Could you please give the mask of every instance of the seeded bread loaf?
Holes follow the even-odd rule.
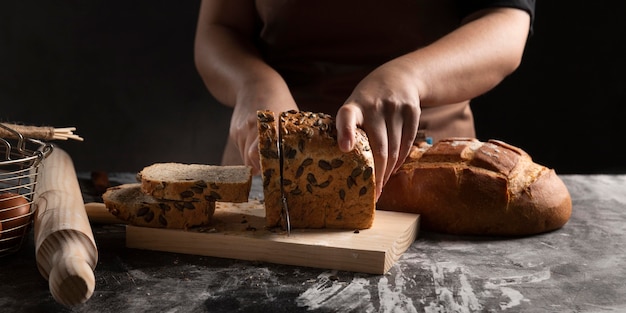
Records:
[[[251,188],[252,176],[250,166],[223,166],[199,164],[165,163],[156,163],[146,167],[138,173],[138,179],[141,183],[141,191],[158,199],[185,201],[198,201],[247,202]]]
[[[277,204],[281,203],[280,185],[280,166],[278,146],[278,131],[277,120],[273,112],[265,110],[257,112],[257,121],[259,137],[259,147],[262,182],[264,194],[264,202],[266,207],[273,207],[271,210],[266,209],[266,225],[273,227],[281,224],[282,216],[282,211],[274,206],[268,204]]]
[[[215,202],[202,200],[186,201],[160,200],[146,194],[141,191],[141,187],[139,183],[125,184],[108,188],[102,197],[105,205],[111,214],[122,220],[126,221],[132,225],[137,226],[159,228],[186,229],[196,226],[201,226],[209,224],[215,211]]]
[[[274,114],[266,111],[259,113],[259,145],[263,177],[267,226],[271,227],[280,225],[284,227],[284,219],[280,218],[282,210],[280,198],[280,179],[276,182],[276,174],[280,172],[280,160],[274,157],[274,142],[280,142],[280,152],[283,158],[283,178],[282,182],[289,210],[290,221],[292,228],[320,228],[363,229],[370,228],[373,222],[375,213],[375,183],[373,157],[365,132],[357,129],[356,148],[347,154],[339,150],[334,119],[329,114],[308,112],[290,111],[281,113],[276,124],[275,119],[267,117]],[[273,134],[272,127],[278,127],[278,139]]]
[[[401,168],[388,181],[377,204],[378,209],[417,213],[421,214],[421,224],[424,229],[445,233],[465,235],[491,235],[516,236],[536,234],[561,228],[570,218],[572,207],[570,195],[566,187],[554,170],[533,162],[530,156],[523,150],[500,141],[493,140],[482,142],[475,139],[452,138],[440,141],[431,146],[415,147]]]

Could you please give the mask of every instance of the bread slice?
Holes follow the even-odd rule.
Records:
[[[135,226],[159,228],[186,229],[196,226],[201,226],[209,224],[213,216],[215,209],[215,202],[202,200],[198,201],[183,201],[161,200],[155,198],[142,192],[141,187],[139,183],[125,184],[108,188],[103,195],[104,204],[112,215]]]
[[[278,146],[278,132],[277,119],[272,111],[265,110],[257,112],[257,123],[259,135],[259,141],[258,145],[260,157],[262,182],[264,194],[264,202],[267,209],[269,203],[270,210],[266,210],[266,225],[271,227],[276,226],[281,224],[282,216],[282,207],[276,207],[281,205],[280,182],[280,166]]]
[[[281,112],[277,124],[283,158],[283,186],[289,210],[291,228],[319,228],[366,229],[372,226],[375,214],[375,182],[373,157],[366,134],[358,129],[355,149],[348,153],[344,153],[338,148],[335,121],[329,114],[298,111]],[[265,206],[268,227],[279,226],[285,227],[283,219],[275,220],[282,210],[280,199],[280,191],[272,177],[265,175],[264,180],[269,182],[264,184]],[[260,150],[262,172],[271,171],[272,175],[279,170],[278,161],[273,158],[272,154]],[[264,131],[264,126],[260,126],[260,148],[273,149],[273,142],[277,140],[271,132]],[[258,117],[267,120],[267,116],[270,112],[266,112]]]
[[[448,138],[440,141],[431,146],[414,147],[409,157],[398,171],[392,175],[385,186],[377,204],[379,209],[420,214],[422,228],[433,231],[461,235],[481,235],[518,236],[542,233],[560,228],[569,220],[572,210],[571,198],[567,188],[554,170],[534,162],[526,152],[519,148],[498,140],[480,141],[474,138]]]
[[[251,167],[242,165],[232,166],[225,166],[198,164],[168,163],[156,163],[146,167],[138,173],[138,179],[141,183],[141,191],[158,199],[185,201],[197,201],[248,202],[252,180]]]

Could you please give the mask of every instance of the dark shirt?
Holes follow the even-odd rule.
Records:
[[[460,9],[461,14],[465,16],[470,14],[481,9],[492,7],[506,7],[517,8],[526,11],[530,15],[531,21],[530,29],[532,34],[535,15],[535,0],[470,0],[466,1],[460,0],[458,2]]]
[[[359,81],[378,66],[389,60],[429,44],[460,26],[462,19],[471,13],[487,7],[502,6],[521,8],[534,17],[534,1],[406,0],[317,0],[309,1],[287,0],[255,0],[259,14],[259,47],[266,61],[281,74],[289,86],[299,107],[304,110],[334,114],[347,98]],[[454,136],[474,137],[473,120],[468,100],[460,103],[422,109],[420,128],[432,133],[435,138]]]

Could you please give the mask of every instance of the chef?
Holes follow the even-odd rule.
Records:
[[[257,145],[256,111],[262,109],[282,112],[292,109],[335,114],[339,147],[345,151],[352,150],[357,126],[367,133],[374,155],[378,196],[388,178],[404,161],[420,129],[434,140],[452,136],[475,137],[470,100],[492,89],[519,67],[532,26],[535,6],[535,0],[469,1],[429,0],[325,0],[305,1],[283,0],[203,0],[200,9],[195,42],[195,60],[197,68],[211,94],[221,103],[233,108],[227,145],[223,154],[223,164],[248,164],[258,173],[260,169]]]

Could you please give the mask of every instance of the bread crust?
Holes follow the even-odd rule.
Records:
[[[281,139],[284,160],[283,169],[284,175],[283,186],[289,209],[291,228],[319,228],[366,229],[372,226],[375,213],[375,185],[373,157],[366,135],[361,130],[357,130],[356,147],[350,153],[344,153],[338,148],[335,121],[329,114],[298,111],[282,112],[278,118],[279,122],[272,127],[278,127],[278,132],[282,132]],[[280,198],[280,185],[276,186],[276,181],[267,179],[268,175],[263,174],[267,227],[281,226],[285,228],[284,221],[280,216],[282,209]],[[270,127],[259,127],[260,148],[262,173],[271,170],[274,175],[279,173],[279,161],[269,157],[272,153],[263,152],[263,149],[273,149],[275,141],[267,140],[268,136],[275,136],[274,132],[267,131]]]
[[[215,210],[215,202],[198,200],[190,201],[160,200],[146,194],[141,191],[141,187],[139,183],[133,183],[110,187],[103,195],[104,203],[110,213],[121,220],[126,221],[130,224],[136,226],[159,228],[182,229],[187,229],[191,227],[208,225],[211,221]]]
[[[554,170],[533,162],[530,156],[521,149],[501,141],[493,140],[482,142],[472,138],[450,138],[422,148],[414,147],[409,157],[398,171],[393,174],[385,186],[377,204],[378,209],[421,214],[421,224],[424,229],[451,234],[472,235],[520,236],[541,233],[560,228],[570,219],[572,207],[570,195],[565,185]]]
[[[278,147],[278,131],[277,120],[274,112],[267,110],[257,111],[257,123],[259,135],[259,141],[258,146],[260,157],[261,172],[264,197],[264,201],[266,209],[266,226],[271,227],[281,225],[281,209],[280,205],[281,201],[280,186],[280,167]]]
[[[247,166],[225,166],[198,164],[168,163],[156,163],[146,167],[136,175],[141,184],[141,191],[158,199],[182,201],[195,201],[248,202],[252,180],[251,168]]]

